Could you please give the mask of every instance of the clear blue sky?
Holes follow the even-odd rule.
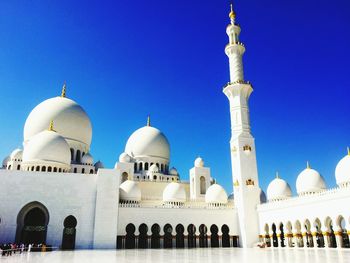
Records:
[[[0,89],[1,93],[0,120],[0,156],[4,157],[22,143],[24,122],[31,109],[43,100],[60,94],[63,81],[67,81],[69,97],[81,104],[90,116],[93,124],[93,141],[91,151],[96,160],[101,159],[107,167],[112,167],[123,150],[128,137],[133,131],[144,125],[148,114],[152,115],[152,124],[163,131],[171,143],[171,164],[179,169],[182,179],[186,179],[195,159],[199,154],[212,169],[212,175],[231,193],[231,172],[229,142],[230,130],[228,101],[222,92],[222,87],[229,79],[228,60],[224,53],[227,37],[225,31],[228,22],[229,0],[129,1],[32,1],[2,0],[0,4]],[[350,1],[346,0],[236,0],[235,5],[238,23],[242,26],[241,38],[247,49],[244,59],[245,77],[253,83],[255,90],[250,99],[251,124],[256,141],[258,165],[261,186],[265,190],[277,169],[294,190],[297,175],[304,168],[307,160],[324,176],[329,187],[335,186],[334,171],[336,164],[346,153],[346,146],[350,145],[349,63],[350,59]]]

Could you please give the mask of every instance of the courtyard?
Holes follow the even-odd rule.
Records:
[[[234,248],[199,249],[190,249],[134,250],[82,250],[45,252],[47,253],[36,252],[17,254],[7,257],[0,258],[0,262],[34,262],[36,263],[47,262],[53,263],[57,262],[78,263],[82,262],[86,263],[115,262],[141,262],[145,263],[150,262],[213,262],[218,263],[237,262],[241,263],[246,262],[252,263],[256,262],[263,263],[275,263],[279,262],[292,263],[296,262],[309,263],[317,262],[318,263],[341,263],[350,262],[350,249],[322,249],[312,248],[304,249],[300,248],[290,249],[286,248],[278,249],[272,249],[268,248],[264,249],[253,248],[249,249]]]

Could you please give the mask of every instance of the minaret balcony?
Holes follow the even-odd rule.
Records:
[[[243,54],[245,51],[245,47],[243,43],[239,42],[233,42],[235,43],[230,43],[225,46],[225,51],[226,55],[231,55],[229,54],[240,52],[238,53]]]
[[[244,84],[251,85],[251,82],[249,81],[242,80],[238,80],[234,82],[229,82],[224,85],[223,89],[224,89],[228,86],[238,84]]]

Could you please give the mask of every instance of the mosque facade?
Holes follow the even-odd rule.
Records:
[[[43,243],[64,249],[151,248],[234,247],[253,247],[260,242],[272,247],[339,247],[349,247],[350,223],[350,212],[346,206],[350,201],[350,152],[339,162],[335,170],[335,176],[338,187],[328,190],[320,173],[308,165],[299,175],[296,182],[297,196],[293,196],[289,184],[278,176],[269,184],[265,195],[259,186],[258,171],[254,138],[251,132],[249,112],[249,98],[253,90],[251,83],[244,79],[242,58],[246,48],[240,41],[241,28],[236,22],[236,15],[231,6],[230,22],[226,29],[229,41],[225,48],[225,52],[229,59],[230,81],[223,87],[223,93],[228,97],[231,120],[230,150],[232,167],[233,194],[228,195],[222,186],[217,183],[202,158],[198,157],[189,171],[188,181],[181,179],[176,168],[171,166],[170,144],[164,133],[152,125],[149,118],[146,125],[133,132],[126,143],[124,152],[120,154],[114,168],[106,169],[101,161],[95,162],[90,152],[92,136],[92,124],[87,114],[79,104],[66,96],[66,88],[64,84],[61,96],[45,100],[35,107],[28,116],[24,126],[23,149],[16,149],[3,161],[0,173],[0,243]]]

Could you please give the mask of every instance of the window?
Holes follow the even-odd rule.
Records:
[[[206,185],[205,178],[206,177],[202,176],[200,178],[200,194],[205,194],[206,192]]]

